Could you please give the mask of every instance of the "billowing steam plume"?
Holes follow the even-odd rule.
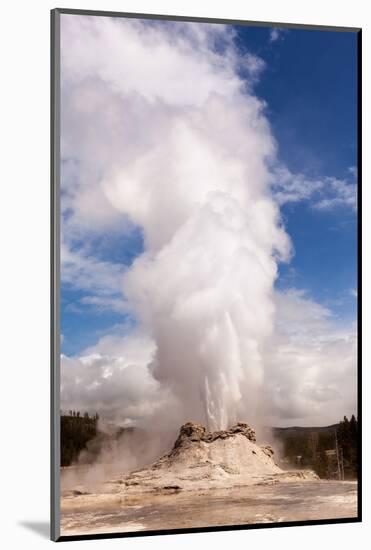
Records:
[[[264,62],[250,54],[241,55],[234,46],[235,30],[221,25],[129,21],[64,15],[62,25],[62,152],[70,171],[63,181],[65,213],[63,230],[64,246],[71,250],[81,236],[121,230],[123,225],[141,227],[145,248],[123,275],[121,290],[125,298],[125,306],[138,322],[139,330],[154,341],[154,353],[145,366],[138,366],[136,372],[146,371],[145,380],[150,390],[146,397],[138,394],[142,402],[154,404],[150,412],[162,422],[177,425],[190,419],[205,423],[211,429],[224,429],[243,417],[254,423],[265,373],[264,353],[273,331],[275,310],[273,289],[279,262],[290,257],[290,241],[281,224],[279,211],[270,189],[276,149],[264,111],[264,104],[254,96],[253,86]],[[111,366],[106,361],[104,384]]]

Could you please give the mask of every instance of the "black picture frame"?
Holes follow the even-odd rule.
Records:
[[[353,27],[341,27],[310,24],[299,24],[279,22],[267,22],[141,13],[131,13],[108,11],[56,8],[51,11],[51,54],[50,79],[51,98],[50,102],[51,116],[50,132],[51,180],[51,232],[50,236],[51,248],[51,334],[51,386],[50,401],[51,477],[50,506],[51,540],[58,541],[89,540],[206,532],[228,531],[331,524],[353,523],[362,522],[362,29]],[[60,18],[62,14],[76,15],[173,21],[198,22],[238,25],[331,31],[352,32],[357,33],[357,159],[358,163],[357,230],[357,279],[358,285],[357,308],[357,380],[358,434],[358,482],[357,501],[358,513],[356,517],[336,519],[311,520],[256,524],[198,527],[141,531],[76,535],[60,535],[60,395],[60,217],[60,39]]]

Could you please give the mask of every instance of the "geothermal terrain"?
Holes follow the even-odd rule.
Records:
[[[357,517],[357,482],[323,481],[311,470],[282,470],[274,460],[274,450],[269,446],[259,446],[253,429],[247,423],[239,423],[227,430],[208,432],[203,425],[189,422],[183,425],[171,451],[160,458],[149,466],[103,481],[95,486],[93,491],[83,483],[71,489],[63,489],[63,476],[62,472],[61,535],[179,529],[196,527],[219,526]]]

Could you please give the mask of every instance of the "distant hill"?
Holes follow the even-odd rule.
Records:
[[[289,437],[301,434],[316,433],[335,433],[335,430],[339,430],[340,423],[319,427],[318,426],[314,427],[302,427],[298,426],[286,427],[273,427],[272,430],[275,436],[283,437]]]

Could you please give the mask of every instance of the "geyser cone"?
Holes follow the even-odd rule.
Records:
[[[259,446],[256,442],[255,431],[246,423],[240,422],[226,430],[210,432],[202,425],[191,421],[182,426],[172,449],[149,467],[138,470],[118,480],[119,485],[125,492],[170,491],[192,490],[230,487],[234,485],[249,485],[259,483],[271,483],[301,479],[317,479],[316,475],[309,471],[301,471],[285,472],[278,467],[273,458],[274,452],[270,446]]]

